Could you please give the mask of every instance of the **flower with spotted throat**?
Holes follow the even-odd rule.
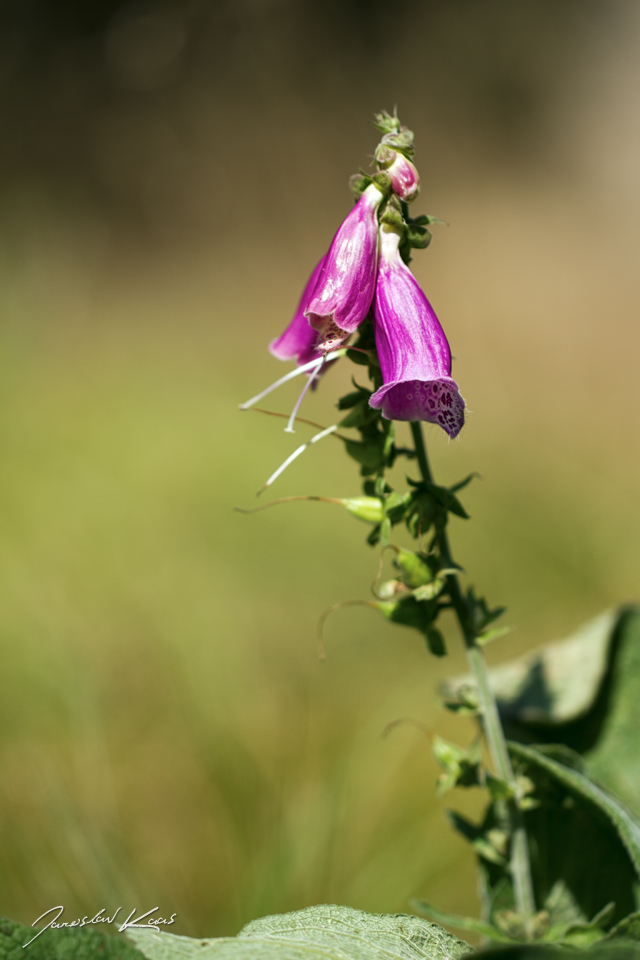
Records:
[[[437,424],[452,438],[456,437],[464,424],[465,403],[451,374],[451,356],[448,341],[433,309],[413,275],[400,256],[399,245],[403,235],[393,227],[383,224],[380,229],[380,254],[374,306],[374,323],[376,346],[384,384],[371,397],[370,406],[382,410],[383,417],[392,420],[415,421],[420,420]]]

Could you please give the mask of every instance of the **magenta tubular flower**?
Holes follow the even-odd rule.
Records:
[[[395,158],[386,171],[390,178],[393,191],[406,203],[411,203],[418,195],[420,191],[420,179],[417,169],[413,163],[400,153],[396,153]]]
[[[305,315],[307,305],[314,291],[326,257],[322,257],[312,273],[304,289],[293,318],[283,333],[269,344],[269,350],[277,358],[283,360],[295,360],[299,366],[322,357],[323,352],[317,348],[318,334],[311,326]]]
[[[312,327],[319,332],[318,348],[326,351],[334,349],[356,330],[368,314],[375,290],[378,244],[378,231],[377,210],[384,195],[373,183],[366,188],[358,202],[343,222],[336,234],[329,249],[314,292],[305,313]]]
[[[401,237],[391,228],[384,226],[380,229],[381,245],[375,304],[375,339],[384,385],[372,395],[369,405],[380,410],[386,419],[412,421],[422,420],[440,425],[451,438],[457,437],[464,423],[464,401],[451,374],[451,355],[446,337],[432,307],[409,269],[401,259],[398,248]]]

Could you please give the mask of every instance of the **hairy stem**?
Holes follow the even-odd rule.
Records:
[[[467,606],[457,574],[448,574],[447,579],[448,592],[464,639],[468,660],[476,681],[484,734],[496,774],[517,792],[517,785],[498,711],[496,700],[490,687],[487,667],[482,648],[476,642],[475,633],[469,619]],[[527,838],[521,811],[514,799],[510,804],[510,818],[512,826],[511,849],[511,868],[517,911],[525,918],[529,918],[535,913],[535,904]],[[433,482],[420,421],[410,423],[416,454],[423,480]],[[446,528],[442,527],[435,532],[441,558],[445,567],[451,567],[453,563]]]

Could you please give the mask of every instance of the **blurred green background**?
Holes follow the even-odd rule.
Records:
[[[297,502],[247,518],[231,508],[255,504],[254,492],[310,429],[288,438],[278,421],[236,407],[284,371],[265,348],[289,320],[305,279],[351,205],[347,177],[368,163],[378,136],[369,121],[374,111],[395,105],[415,132],[423,189],[415,208],[448,220],[413,266],[449,334],[470,416],[458,442],[427,430],[436,477],[447,483],[479,471],[464,499],[474,519],[451,527],[456,556],[492,603],[506,603],[513,632],[489,648],[492,663],[565,633],[609,604],[638,597],[640,500],[638,496],[640,121],[638,111],[640,16],[633,0],[348,0],[187,0],[171,2],[5,0],[0,6],[0,254],[2,329],[0,336],[0,913],[28,922],[60,903],[68,919],[106,907],[177,912],[176,933],[231,934],[252,917],[329,901],[376,911],[404,911],[415,894],[451,911],[476,912],[474,866],[467,846],[451,832],[433,786],[438,773],[424,731],[407,724],[382,737],[388,723],[406,717],[465,743],[475,735],[469,722],[443,714],[435,692],[439,679],[465,667],[453,624],[447,660],[430,659],[419,636],[358,607],[339,611],[326,624],[327,661],[317,660],[315,633],[319,613],[336,601],[369,597],[379,558],[364,542],[366,527],[327,504]],[[274,487],[274,495],[358,493],[357,468],[330,438],[306,453]],[[304,415],[328,425],[351,372],[344,363],[328,372]],[[270,408],[288,413],[298,389],[295,383],[274,396]],[[472,791],[446,800],[472,814],[479,803]]]

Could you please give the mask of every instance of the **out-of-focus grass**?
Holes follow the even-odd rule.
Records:
[[[0,763],[1,910],[27,922],[59,902],[70,916],[122,905],[178,913],[181,932],[231,933],[252,916],[329,900],[374,910],[404,911],[412,894],[454,911],[476,911],[470,851],[450,831],[432,791],[437,772],[425,734],[407,724],[382,737],[389,722],[405,716],[467,743],[475,733],[468,722],[444,715],[433,696],[438,679],[465,666],[454,630],[450,631],[451,658],[434,662],[415,633],[383,623],[370,609],[344,608],[326,623],[327,662],[317,659],[315,632],[318,615],[335,601],[368,597],[379,559],[364,543],[366,527],[327,504],[294,503],[246,518],[231,509],[254,504],[254,491],[309,429],[287,438],[277,420],[237,411],[237,405],[283,370],[264,350],[289,313],[301,281],[291,237],[275,237],[241,264],[213,255],[151,275],[101,274],[82,249],[43,232],[6,280],[0,382]],[[534,189],[488,185],[439,211],[455,223],[414,266],[447,326],[457,358],[456,374],[472,409],[460,442],[451,445],[434,430],[427,431],[436,473],[446,483],[477,469],[483,476],[464,495],[474,519],[451,528],[456,555],[492,603],[507,603],[514,633],[489,652],[495,660],[570,629],[604,606],[637,593],[637,395],[634,273],[623,228],[610,224],[605,259],[581,248],[582,213],[568,198],[558,199],[553,221]],[[329,438],[298,461],[272,492],[346,495],[358,491],[357,468]],[[332,369],[306,407],[306,415],[328,424],[352,370]],[[473,814],[479,801],[473,792],[454,797],[455,805]],[[276,410],[291,408],[293,387],[271,402]],[[619,281],[611,304],[611,271]]]

